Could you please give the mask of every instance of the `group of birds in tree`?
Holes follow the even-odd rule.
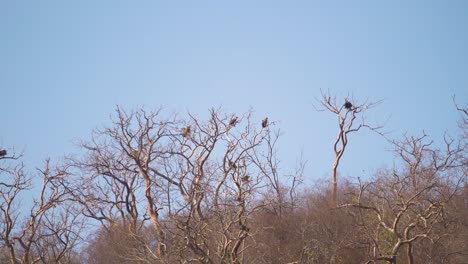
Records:
[[[191,130],[189,125],[186,127],[182,128],[182,135],[183,137],[187,137],[190,133]],[[237,116],[235,116],[230,119],[229,124],[230,126],[234,126],[239,122]],[[353,104],[347,100],[345,100],[345,102],[343,106],[348,110],[350,110],[353,108]],[[266,128],[268,125],[268,117],[266,117],[261,121],[262,128]]]
[[[234,126],[239,122],[238,120],[238,116],[237,118],[236,116],[232,118],[229,123],[230,126]],[[268,117],[267,117],[263,119],[261,123],[262,127],[262,128],[266,128],[268,125]]]
[[[229,160],[228,163],[229,164],[229,168],[233,170],[237,169],[237,165],[233,161]],[[242,182],[248,182],[250,181],[250,177],[249,175],[245,175],[240,178]]]
[[[189,126],[182,128],[181,135],[184,137],[188,137],[191,131],[191,127]],[[229,125],[234,127],[239,121],[237,116],[235,116],[229,120]],[[267,117],[263,119],[261,123],[262,127],[262,128],[266,128],[268,125],[268,117]],[[351,104],[348,102],[347,102],[347,103]],[[1,152],[0,154],[1,156]],[[345,106],[346,108],[346,105]]]
[[[235,126],[239,121],[238,122],[238,117],[234,117],[230,120],[229,125],[231,126]],[[267,117],[263,119],[261,123],[262,127],[262,128],[266,128],[268,125],[268,117]]]

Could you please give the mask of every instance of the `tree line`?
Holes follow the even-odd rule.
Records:
[[[299,159],[296,166],[287,171],[281,168],[277,144],[280,139],[279,127],[267,118],[258,121],[250,111],[240,115],[226,113],[221,109],[211,109],[206,120],[190,113],[166,115],[161,109],[150,111],[143,108],[129,111],[118,107],[109,126],[93,130],[90,138],[79,143],[80,154],[66,157],[60,164],[47,161],[35,174],[27,172],[19,154],[0,149],[0,263],[282,263],[468,263],[467,109],[455,104],[454,114],[460,114],[459,135],[446,135],[443,142],[435,142],[427,135],[406,135],[398,140],[389,140],[381,131],[382,126],[367,123],[364,114],[379,102],[358,103],[352,97],[340,100],[328,93],[323,93],[317,108],[335,115],[338,121],[338,133],[331,145],[336,158],[330,168],[330,177],[321,184],[310,185],[304,182],[306,161]],[[366,128],[379,134],[393,146],[395,155],[392,167],[380,170],[369,178],[338,179],[339,164],[349,143],[349,135]],[[23,202],[27,196],[33,196],[32,202]]]

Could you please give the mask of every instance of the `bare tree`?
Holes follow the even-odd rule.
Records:
[[[248,246],[248,239],[255,235],[249,224],[249,220],[254,212],[265,205],[254,202],[259,195],[274,183],[279,187],[278,179],[266,172],[264,165],[273,160],[270,127],[273,123],[265,125],[259,120],[255,121],[250,112],[240,116],[225,114],[220,109],[210,109],[209,118],[205,121],[189,113],[187,119],[181,119],[176,115],[165,117],[158,111],[147,112],[143,109],[127,113],[119,108],[112,126],[95,131],[92,140],[81,145],[88,154],[82,159],[71,159],[70,164],[76,169],[74,187],[69,187],[76,201],[82,205],[84,215],[101,222],[110,231],[114,224],[129,221],[138,227],[131,230],[136,235],[150,223],[155,231],[154,249],[146,241],[142,244],[146,249],[146,261],[173,262],[182,259],[204,263],[245,263],[244,251]],[[133,260],[143,261],[144,257],[135,255]],[[139,212],[143,206],[147,212]]]
[[[33,263],[40,262],[45,263],[65,261],[70,260],[73,256],[72,252],[78,240],[80,231],[84,223],[78,218],[79,213],[73,211],[67,203],[68,196],[67,191],[60,187],[59,180],[66,176],[66,172],[58,168],[52,169],[48,160],[43,170],[39,170],[39,174],[42,181],[38,189],[39,195],[34,197],[29,211],[25,209],[28,205],[21,205],[20,201],[24,193],[33,189],[35,181],[25,173],[25,166],[21,163],[0,167],[1,178],[0,185],[0,240],[9,253],[10,263]],[[58,215],[63,218],[58,223]]]
[[[322,97],[320,101],[321,107],[316,109],[319,111],[328,111],[336,115],[338,119],[338,125],[339,127],[338,134],[333,145],[333,148],[335,156],[334,162],[332,166],[331,181],[331,201],[332,207],[337,207],[337,173],[340,162],[348,144],[348,138],[351,133],[357,132],[363,128],[367,128],[378,132],[383,126],[371,126],[367,124],[364,118],[364,113],[368,110],[378,105],[382,101],[358,103],[351,97],[346,97],[343,101],[338,101],[336,97],[327,92],[326,93],[322,91]],[[357,120],[359,116],[360,120]]]
[[[77,257],[78,249],[77,249],[83,239],[82,234],[85,230],[85,222],[81,215],[81,211],[67,201],[67,205],[60,206],[63,208],[54,208],[48,213],[44,217],[42,225],[38,230],[38,237],[41,237],[34,244],[33,252],[40,258],[40,263],[78,263]]]
[[[455,96],[453,96],[453,102],[457,110],[461,115],[460,121],[459,122],[459,126],[462,131],[463,135],[462,136],[464,140],[467,140],[468,138],[468,108],[467,106],[461,107],[456,101]]]
[[[120,256],[127,261],[145,259],[150,262],[155,259],[161,260],[166,253],[165,234],[162,229],[159,213],[162,208],[157,199],[165,197],[157,189],[163,184],[155,181],[153,174],[157,173],[156,169],[149,165],[154,165],[163,154],[162,141],[168,137],[169,131],[167,127],[171,122],[162,119],[160,123],[156,123],[159,110],[148,114],[144,111],[128,113],[117,107],[117,116],[113,126],[94,131],[92,141],[82,143],[81,147],[87,152],[83,159],[69,159],[70,165],[77,170],[74,171],[75,180],[69,184],[74,200],[80,204],[83,209],[84,216],[99,221],[104,229],[110,232],[118,225],[127,230],[128,235],[137,238],[145,228],[146,223],[150,222],[156,232],[154,241],[157,247],[152,248],[141,241],[145,251],[135,251],[133,256]],[[123,251],[122,254],[128,254],[130,251]],[[129,247],[134,246],[130,242]]]
[[[165,165],[164,175],[175,180],[179,189],[179,196],[184,198],[183,203],[172,198],[168,208],[170,218],[177,228],[174,233],[185,240],[186,246],[195,255],[190,259],[204,263],[243,263],[247,239],[253,234],[248,221],[252,213],[262,206],[253,203],[255,197],[265,186],[265,178],[253,158],[257,151],[265,150],[262,146],[269,129],[257,129],[258,123],[253,120],[250,112],[238,118],[233,115],[223,114],[220,110],[210,109],[210,119],[204,122],[193,115],[189,115],[189,121],[181,121],[184,127],[188,125],[193,128],[192,133],[189,137],[180,138],[176,136],[171,138],[173,142],[171,148],[174,153]],[[235,128],[232,121],[236,117]]]
[[[446,137],[444,150],[439,150],[432,147],[432,141],[427,140],[427,135],[419,137],[406,137],[402,142],[395,142],[396,151],[401,159],[403,169],[395,169],[391,172],[385,171],[374,180],[366,183],[360,183],[358,188],[351,198],[351,203],[341,206],[354,209],[349,211],[354,215],[358,225],[367,240],[371,262],[381,260],[391,263],[396,263],[398,255],[405,249],[404,255],[407,263],[414,263],[414,245],[421,240],[436,241],[438,236],[435,230],[451,224],[448,208],[456,195],[460,190],[461,185],[466,179],[466,163],[463,157],[466,153],[466,145],[462,142],[456,142]]]

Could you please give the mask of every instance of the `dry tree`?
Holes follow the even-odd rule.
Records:
[[[354,102],[354,106],[351,102],[352,98],[347,97],[344,104],[341,104],[335,95],[331,95],[330,92],[322,92],[322,97],[319,101],[320,107],[316,107],[316,110],[321,111],[327,111],[335,114],[338,118],[338,128],[339,126],[338,134],[333,145],[335,157],[332,167],[331,180],[331,191],[332,195],[331,200],[332,207],[336,207],[337,203],[337,172],[339,164],[348,144],[348,136],[352,133],[357,132],[363,128],[366,128],[379,133],[382,134],[380,131],[382,127],[381,125],[372,126],[367,123],[364,117],[365,112],[381,103],[381,101],[371,102],[366,101],[359,104]],[[359,123],[358,116],[361,119]]]

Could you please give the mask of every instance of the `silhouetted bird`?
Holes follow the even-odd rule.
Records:
[[[0,157],[5,156],[7,155],[7,151],[5,150],[0,150]]]
[[[229,167],[233,169],[236,169],[237,167],[235,163],[230,160],[229,161]]]
[[[352,103],[347,100],[346,100],[344,104],[344,107],[349,110],[353,107]]]
[[[188,126],[182,129],[182,135],[183,137],[187,137],[190,133],[190,126]]]
[[[238,118],[236,117],[234,117],[230,120],[229,125],[231,126],[235,126],[237,124],[238,120]]]
[[[266,128],[268,124],[268,117],[266,117],[266,118],[262,120],[262,128]]]

